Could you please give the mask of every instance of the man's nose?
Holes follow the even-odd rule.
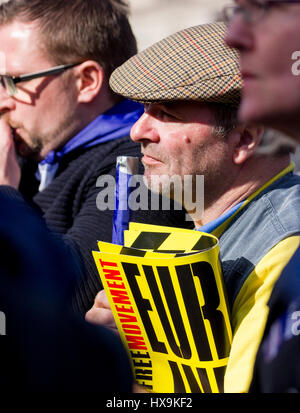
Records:
[[[0,84],[0,114],[2,114],[10,111],[14,109],[15,105],[15,103],[14,99],[10,96],[8,94],[5,88],[3,88]]]
[[[251,25],[245,21],[242,15],[238,15],[234,17],[228,24],[227,30],[225,36],[225,41],[228,46],[236,49],[242,51],[250,49],[253,45],[253,38],[252,34]]]
[[[158,142],[159,140],[159,136],[153,117],[147,113],[144,113],[139,119],[133,126],[131,130],[130,136],[133,141],[142,143],[143,142],[149,141],[154,142]]]

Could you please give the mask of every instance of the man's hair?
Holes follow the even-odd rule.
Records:
[[[238,123],[237,117],[238,107],[222,104],[211,104],[213,111],[215,120],[214,133],[221,138],[226,138],[227,135],[236,127]]]
[[[137,53],[136,41],[128,19],[128,8],[126,0],[9,0],[8,2],[0,4],[0,25],[8,24],[16,20],[36,23],[41,37],[41,46],[55,64],[77,63],[86,60],[94,60],[100,64],[108,78],[112,71],[132,56]]]
[[[278,156],[284,156],[295,152],[296,144],[289,138],[277,131],[269,129],[265,129],[259,146],[256,152],[263,155]],[[238,126],[238,109],[239,108],[222,104],[212,104],[212,108],[214,113],[214,119],[215,123],[214,128],[214,134],[222,139],[226,139],[229,133]]]

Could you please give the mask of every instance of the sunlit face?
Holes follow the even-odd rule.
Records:
[[[20,83],[17,85],[18,91],[15,96],[9,96],[4,88],[0,85],[0,111],[3,117],[9,124],[13,131],[17,153],[26,158],[33,158],[40,161],[51,150],[56,148],[71,136],[74,126],[76,102],[75,89],[71,84],[67,85],[63,76],[49,76]],[[0,50],[1,74],[18,75],[25,74],[48,69],[54,66],[53,61],[43,53],[39,45],[39,36],[37,30],[33,24],[16,21],[0,27]]]
[[[271,127],[276,128],[292,135],[300,137],[300,61],[300,4],[280,4],[273,5],[259,22],[247,23],[239,13],[229,24],[226,40],[229,46],[237,48],[240,53],[241,68],[244,84],[242,99],[239,115],[241,121],[254,122],[262,122]],[[243,5],[250,3],[245,1],[237,1],[236,4]],[[295,52],[299,51],[298,58]]]
[[[176,103],[156,104],[146,105],[144,113],[131,129],[131,138],[135,141],[140,142],[143,156],[142,161],[145,167],[145,177],[150,187],[151,177],[164,175],[171,177],[175,175],[183,178],[187,175],[204,175],[205,185],[205,201],[208,202],[219,190],[221,191],[226,180],[226,172],[230,172],[230,158],[228,146],[223,138],[218,137],[214,132],[214,116],[210,106],[195,102],[174,102]]]

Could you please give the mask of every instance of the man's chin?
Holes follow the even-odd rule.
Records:
[[[148,173],[145,169],[143,177],[143,181],[146,186],[150,191],[155,192],[156,192],[153,187],[152,182],[152,176],[149,172]]]
[[[164,197],[172,199],[182,205],[182,178],[178,175],[170,176],[167,174],[150,174],[149,171],[145,171],[143,179],[145,184],[150,191],[161,195]]]

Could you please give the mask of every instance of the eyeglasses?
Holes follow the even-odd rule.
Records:
[[[0,75],[0,83],[5,89],[9,96],[15,96],[18,92],[16,85],[21,82],[28,81],[37,78],[48,76],[56,75],[61,73],[68,69],[72,68],[80,64],[80,63],[71,64],[67,64],[54,67],[44,71],[35,72],[24,75],[16,76]]]
[[[251,24],[257,22],[262,19],[272,6],[275,6],[280,4],[291,3],[300,3],[300,0],[265,0],[261,1],[255,0],[247,0],[244,5],[231,5],[223,7],[223,14],[224,20],[228,23],[239,14],[241,14],[243,18],[246,22]]]

